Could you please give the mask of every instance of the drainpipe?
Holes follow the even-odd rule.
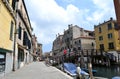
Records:
[[[15,58],[16,46],[16,23],[15,25],[15,29],[14,38],[14,42],[13,55],[13,71],[15,71]]]
[[[14,42],[13,46],[14,44],[13,51],[13,69],[11,70],[15,71],[15,64],[16,56],[15,58],[16,48],[16,34],[18,34],[17,31],[18,33],[17,28],[17,11],[16,11],[18,6],[18,2],[19,0],[16,1],[16,5],[15,8],[16,6],[15,12],[16,10],[15,17],[15,22],[14,35]]]
[[[16,30],[17,32],[16,27],[16,23],[15,21],[15,25],[14,36],[14,42],[13,46],[14,44],[13,51],[13,69],[11,70],[15,71],[15,57],[16,45],[16,33],[17,35]]]
[[[13,71],[15,71],[16,34],[17,34],[17,23],[15,22],[15,30],[14,30],[14,47],[13,47]],[[16,20],[15,20],[16,21]]]

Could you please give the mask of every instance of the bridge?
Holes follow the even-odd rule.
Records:
[[[65,54],[57,54],[57,55],[53,57],[56,61],[56,62],[61,63],[64,61],[64,62],[68,62],[79,63],[82,65],[82,64],[87,63],[90,61],[93,65],[97,65],[110,66],[111,64],[115,64],[117,61],[117,57],[110,53],[105,52],[101,50],[89,49],[83,49],[85,50],[80,50],[72,52],[68,52],[64,55]],[[119,58],[118,60],[120,60]]]

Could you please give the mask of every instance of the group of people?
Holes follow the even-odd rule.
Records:
[[[52,65],[54,61],[50,59],[47,57],[45,60],[45,64],[48,66]]]

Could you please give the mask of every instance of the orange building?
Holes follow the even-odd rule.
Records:
[[[118,32],[119,37],[118,38],[120,43],[120,0],[114,0],[114,4],[115,10],[117,21],[117,28],[115,28],[119,31]]]
[[[116,14],[117,22],[119,26],[119,30],[120,28],[120,0],[114,0],[114,5]]]

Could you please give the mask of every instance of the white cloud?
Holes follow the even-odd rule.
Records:
[[[107,1],[109,0],[92,0],[94,5],[95,5],[96,9],[92,14],[92,15],[87,17],[86,20],[89,22],[91,22],[95,24],[97,23],[98,25],[99,22],[103,22],[105,20],[109,20],[111,16],[112,17],[115,19],[115,14],[114,10],[113,1],[111,0]]]
[[[88,27],[90,26],[94,26],[95,23],[105,19],[106,17],[106,15],[110,17],[113,16],[114,12],[113,8],[112,7],[114,6],[110,6],[111,4],[111,2],[107,0],[92,0],[95,6],[96,10],[90,14],[90,11],[92,10],[85,8],[87,9],[80,9],[72,4],[67,5],[66,9],[58,5],[55,1],[56,0],[25,0],[27,4],[28,1],[29,3],[27,5],[29,15],[30,15],[32,26],[34,30],[34,33],[37,35],[38,39],[39,42],[46,45],[52,44],[52,43],[55,38],[56,34],[61,33],[59,34],[63,33],[64,29],[66,29],[69,23],[70,24],[76,24],[83,27],[88,29],[92,27]],[[72,1],[74,0],[70,0]],[[91,28],[93,29],[93,27]],[[105,3],[106,2],[108,3]]]
[[[29,8],[33,9],[29,12],[32,12],[34,14],[34,18],[37,18],[37,20],[35,24],[35,20],[36,19],[32,20],[32,25],[34,29],[34,31],[38,37],[40,37],[39,41],[45,44],[47,44],[51,41],[52,43],[53,39],[53,34],[54,36],[58,33],[62,33],[65,28],[66,28],[68,24],[76,20],[76,16],[74,16],[80,13],[80,12],[78,8],[71,4],[66,7],[68,8],[64,9],[63,7],[57,5],[57,3],[53,0],[38,0],[34,1],[32,0],[29,2],[33,4],[31,4],[32,6],[30,7],[29,5]]]
[[[110,1],[106,0],[91,0],[93,1],[93,5],[94,4],[99,8],[104,9],[108,8],[108,7],[110,3]]]

